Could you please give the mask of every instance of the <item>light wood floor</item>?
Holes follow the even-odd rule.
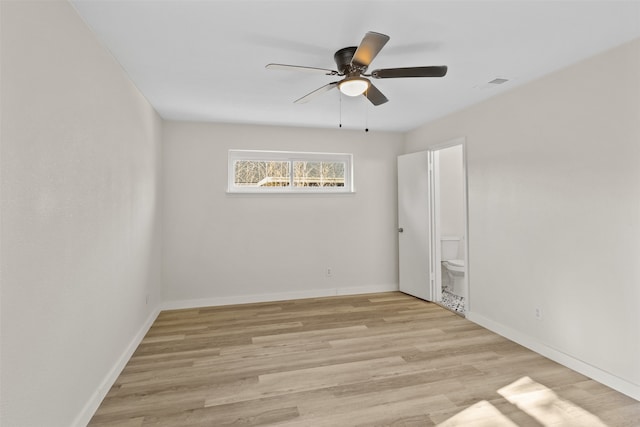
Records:
[[[592,427],[640,426],[640,403],[532,352],[434,304],[397,293],[387,293],[169,311],[161,313],[93,417],[90,426],[224,426],[228,425],[327,426],[569,426]]]

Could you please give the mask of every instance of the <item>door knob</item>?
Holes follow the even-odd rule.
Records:
[[[402,227],[399,227],[398,230],[399,233],[402,233],[404,231]]]

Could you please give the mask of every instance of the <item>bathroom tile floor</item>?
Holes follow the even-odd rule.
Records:
[[[441,304],[447,308],[453,311],[460,313],[464,313],[465,308],[464,298],[452,293],[445,289],[443,289],[442,294],[442,299]]]

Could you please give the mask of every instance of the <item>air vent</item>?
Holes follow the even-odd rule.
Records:
[[[496,78],[488,82],[490,84],[499,85],[508,82],[508,79],[500,78]]]

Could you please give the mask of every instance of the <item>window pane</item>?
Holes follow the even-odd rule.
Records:
[[[350,153],[315,153],[248,150],[229,150],[228,165],[228,182],[227,191],[231,193],[237,192],[242,193],[353,193],[352,170],[353,157]]]
[[[285,187],[289,186],[290,180],[290,170],[288,161],[269,161],[247,160],[238,160],[234,162],[234,185],[240,187]]]
[[[344,187],[345,183],[345,162],[304,161],[294,161],[294,187]]]

